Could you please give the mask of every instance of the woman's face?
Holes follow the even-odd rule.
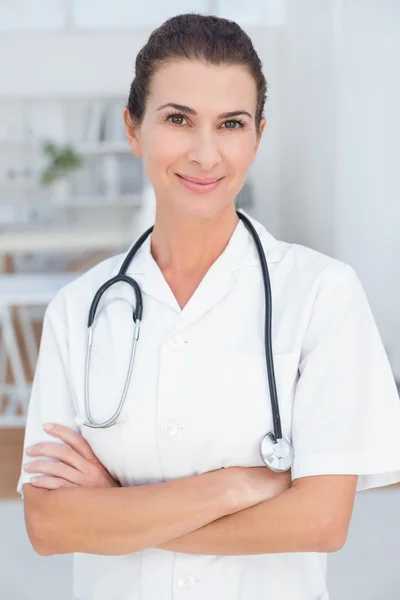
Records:
[[[260,138],[256,133],[255,114],[257,98],[255,80],[244,67],[230,66],[214,66],[193,60],[182,60],[167,63],[155,72],[141,125],[134,130],[128,124],[127,111],[124,116],[128,138],[134,154],[143,158],[145,171],[153,186],[157,200],[157,210],[177,212],[188,217],[209,218],[231,207],[246,178],[249,167],[254,160]],[[191,178],[208,179],[211,185],[191,184],[185,180]],[[260,129],[261,134],[266,122],[263,118]]]

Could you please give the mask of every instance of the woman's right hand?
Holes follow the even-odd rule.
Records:
[[[239,467],[235,466],[225,468],[224,471],[230,472],[231,482],[233,489],[233,495],[238,505],[238,510],[243,510],[272,498],[280,494],[290,488],[292,483],[291,475],[291,471],[282,472],[278,473],[271,470],[266,466],[256,467]]]
[[[30,481],[33,485],[50,490],[66,487],[90,487],[95,488],[120,487],[119,482],[112,477],[93,452],[86,439],[72,429],[60,424],[52,424],[51,429],[45,426],[45,430],[54,437],[65,443],[41,442],[25,450],[29,457],[38,457],[46,460],[35,460],[24,464],[24,470],[29,473],[43,473]],[[49,458],[57,460],[47,460]]]

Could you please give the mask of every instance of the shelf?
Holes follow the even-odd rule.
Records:
[[[93,142],[75,143],[74,146],[75,150],[83,154],[91,154],[114,153],[122,153],[120,152],[132,153],[132,151],[128,143],[129,142],[117,141],[108,141],[106,142],[99,142],[97,143]]]
[[[20,182],[22,183],[5,184],[1,184],[0,182],[0,194],[10,192],[28,190],[33,190],[38,191],[41,189],[39,185],[35,183],[26,183]],[[1,199],[0,202],[1,204]]]
[[[95,208],[100,209],[104,208],[121,207],[133,208],[141,206],[142,197],[141,193],[134,194],[112,195],[113,196],[87,194],[75,195],[70,196],[64,201],[58,201],[50,197],[45,199],[34,199],[31,206],[38,205],[44,207],[64,209],[87,208]],[[0,206],[19,203],[27,203],[27,197],[22,197],[17,199],[13,198],[9,201],[5,195],[8,192],[29,189],[35,190],[40,188],[24,186],[10,187],[0,186]]]
[[[127,141],[84,142],[80,141],[67,141],[65,142],[56,142],[63,146],[71,146],[78,152],[85,154],[119,153],[123,152],[132,153],[132,151]],[[0,139],[0,152],[2,147],[6,148],[12,146],[31,148],[36,148],[41,150],[45,140],[25,140],[9,139],[11,140]]]
[[[2,146],[7,147],[13,146],[34,147],[40,146],[43,142],[39,140],[19,139],[12,139],[0,138],[0,150]]]
[[[63,209],[74,208],[93,208],[100,209],[104,208],[121,207],[133,208],[141,206],[142,194],[138,193],[139,194],[128,194],[111,196],[99,195],[82,195],[72,196],[63,202],[49,201],[49,205],[53,207],[58,207]]]

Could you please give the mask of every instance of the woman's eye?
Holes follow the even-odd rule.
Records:
[[[232,120],[224,121],[222,128],[234,130],[238,129],[244,126],[244,122],[237,119]],[[171,114],[167,116],[166,120],[169,121],[175,125],[179,126],[183,125],[186,120],[186,116],[179,114]]]
[[[183,115],[173,114],[167,117],[168,120],[172,120],[173,124],[178,125],[182,125],[182,120],[186,118]]]
[[[225,121],[224,125],[225,123],[225,125],[229,124],[224,128],[231,129],[238,129],[244,126],[243,122],[242,122],[238,120],[231,120],[229,121]],[[230,125],[234,125],[232,126],[228,126]],[[235,126],[238,125],[238,127]]]

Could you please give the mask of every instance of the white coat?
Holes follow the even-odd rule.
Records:
[[[263,466],[258,450],[260,438],[273,429],[264,352],[264,296],[259,259],[250,234],[240,220],[227,247],[207,273],[187,305],[181,310],[150,251],[150,236],[139,251],[128,271],[142,287],[144,302],[143,320],[133,373],[124,410],[125,422],[104,430],[81,429],[105,468],[125,486],[150,484],[198,474],[229,466]],[[261,238],[269,266],[273,304],[273,351],[283,433],[294,442],[296,456],[291,478],[323,474],[359,474],[357,490],[400,482],[400,403],[391,369],[361,283],[351,266],[303,246],[277,241],[259,222],[251,219]],[[124,556],[75,555],[73,600],[232,600],[328,600],[325,553],[293,553],[235,556],[194,555],[149,548]],[[44,422],[57,422],[77,430],[76,416],[84,416],[84,375],[88,309],[98,287],[118,272],[124,256],[116,256],[104,261],[61,290],[48,306],[37,368],[30,401],[24,447],[53,438],[43,431]],[[100,421],[114,413],[126,377],[132,334],[132,311],[125,301],[106,302],[112,298],[135,300],[128,285],[121,284],[107,292],[94,334],[90,388],[92,415]],[[32,475],[22,471],[18,486],[19,492]]]

